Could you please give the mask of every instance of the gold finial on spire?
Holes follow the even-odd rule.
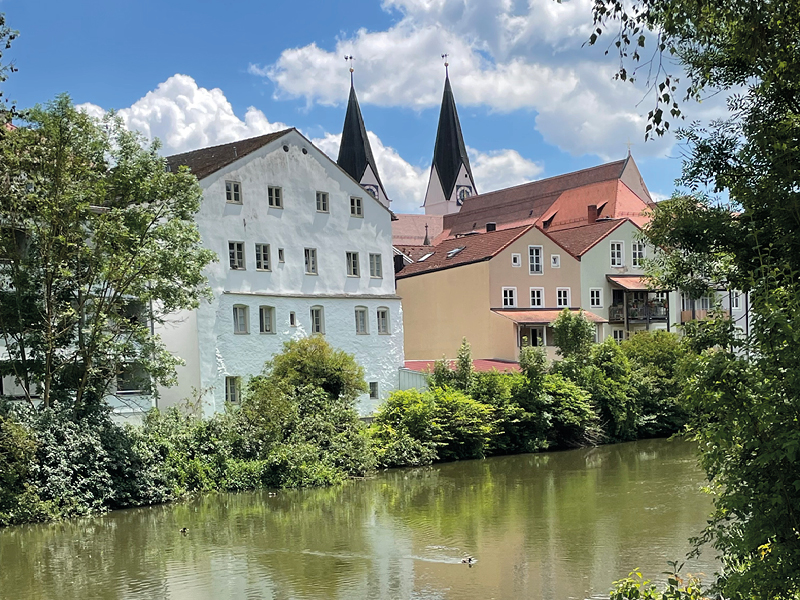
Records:
[[[448,70],[449,64],[448,59],[449,55],[446,53],[441,55],[441,57],[444,61],[444,65],[446,70],[446,76],[449,76],[449,68]]]
[[[344,58],[349,64],[349,70],[351,78],[351,87],[353,84],[353,74],[354,70],[353,65],[354,57],[351,55],[345,55]]]

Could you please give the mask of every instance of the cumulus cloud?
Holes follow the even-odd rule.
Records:
[[[263,112],[253,107],[248,108],[243,120],[236,116],[230,103],[220,88],[209,89],[200,87],[192,77],[176,73],[131,106],[118,111],[128,128],[142,132],[149,139],[160,138],[163,143],[165,154],[173,154],[269,133],[287,128],[283,123],[269,121]],[[92,104],[83,104],[78,107],[94,116],[100,116],[105,112],[102,108]]]
[[[440,54],[449,53],[453,88],[459,105],[487,106],[496,111],[532,110],[537,112],[536,127],[547,142],[575,155],[594,154],[605,160],[618,157],[627,139],[642,141],[648,102],[638,106],[645,90],[613,80],[615,62],[596,48],[581,48],[592,32],[591,0],[531,0],[527,2],[500,0],[469,2],[462,0],[384,0],[384,9],[401,13],[398,21],[385,31],[358,30],[353,36],[340,38],[330,51],[313,44],[285,50],[275,62],[267,65],[250,64],[250,73],[268,78],[276,85],[278,97],[302,97],[310,104],[341,104],[346,100],[348,87],[342,55],[356,55],[356,78],[361,102],[385,106],[401,106],[421,109],[436,106],[441,101],[442,71]],[[640,145],[636,156],[665,156],[673,144],[670,138]]]

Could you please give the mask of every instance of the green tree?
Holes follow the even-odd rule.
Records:
[[[735,289],[749,291],[752,326],[747,340],[735,336],[729,320],[724,320],[686,330],[701,355],[689,378],[690,422],[715,498],[715,514],[701,541],[710,542],[721,554],[723,569],[716,579],[716,591],[726,598],[797,598],[800,593],[800,461],[796,460],[800,439],[800,358],[796,323],[800,322],[800,170],[800,47],[800,3],[796,0],[768,4],[735,0],[646,0],[630,5],[619,0],[594,0],[596,30],[590,42],[611,30],[620,53],[620,78],[628,78],[647,62],[658,67],[651,82],[657,98],[646,132],[664,134],[668,120],[680,115],[675,74],[665,70],[676,65],[687,97],[699,98],[709,93],[728,93],[729,117],[706,126],[692,124],[678,134],[686,144],[682,186],[695,195],[658,206],[646,234],[667,255],[652,275],[671,286],[692,290],[719,277]],[[707,194],[727,191],[728,203]],[[653,39],[652,55],[643,53]]]
[[[583,310],[573,314],[569,309],[564,309],[553,324],[554,343],[557,348],[557,353],[566,359],[572,358],[583,362],[588,359],[595,336],[595,326],[584,317]]]
[[[453,378],[453,382],[456,387],[462,391],[467,392],[470,390],[474,376],[474,371],[470,345],[465,337],[462,341],[462,343],[457,354],[456,363]]]
[[[6,283],[0,290],[0,334],[9,355],[0,365],[1,374],[15,376],[29,401],[38,391],[45,407],[55,400],[73,401],[76,406],[103,398],[117,377],[136,375],[164,386],[174,382],[177,359],[170,354],[150,328],[149,322],[162,323],[175,311],[193,308],[208,291],[203,270],[215,255],[202,247],[194,219],[202,195],[196,180],[188,171],[168,172],[155,143],[145,148],[139,135],[128,131],[113,114],[100,123],[74,108],[69,98],[63,95],[46,106],[38,106],[25,113],[26,125],[0,136],[0,200],[0,277]]]
[[[6,81],[9,74],[16,71],[16,67],[11,63],[2,63],[3,52],[10,49],[12,43],[18,35],[18,32],[13,30],[6,24],[5,14],[0,12],[0,84]],[[15,107],[6,108],[7,102],[2,89],[0,89],[0,137],[5,133],[5,124],[9,122],[15,115]]]

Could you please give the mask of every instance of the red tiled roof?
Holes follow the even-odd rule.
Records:
[[[167,162],[171,170],[175,171],[181,166],[188,166],[198,179],[202,179],[254,151],[294,130],[294,128],[284,130],[247,139],[192,151],[166,157]]]
[[[428,235],[430,243],[434,243],[436,237],[442,233],[442,227],[443,215],[405,214],[397,214],[397,220],[392,222],[393,245],[398,246],[411,246],[422,245],[426,234],[425,225],[428,224]]]
[[[451,234],[462,233],[475,229],[485,227],[485,222],[496,222],[498,226],[516,226],[521,224],[534,222],[545,214],[565,191],[607,181],[619,180],[627,163],[626,159],[579,171],[466,198],[460,212],[444,216],[444,229],[449,230]]]
[[[516,239],[532,228],[532,225],[490,232],[478,233],[444,240],[429,248],[433,255],[421,262],[417,262],[407,266],[396,275],[397,279],[419,274],[486,260],[494,256]],[[447,255],[452,252],[451,257]]]
[[[414,261],[416,261],[423,256],[433,250],[433,246],[413,245],[395,245],[394,247]]]
[[[517,323],[524,324],[551,324],[556,320],[563,309],[526,309],[522,310],[506,309],[492,309],[492,312],[507,318]],[[595,323],[607,323],[607,320],[593,313],[584,310],[583,314],[586,319]],[[572,308],[568,309],[573,313],[577,313],[581,310]]]
[[[556,231],[546,231],[547,235],[573,255],[577,257],[581,256],[610,233],[625,222],[628,219],[610,219],[608,220],[600,220],[593,224],[589,224]]]
[[[519,364],[515,362],[496,359],[476,359],[472,361],[474,370],[478,372],[485,372],[495,370],[502,372],[510,371],[519,372],[521,371]],[[432,372],[436,361],[430,360],[409,360],[404,362],[406,369],[422,372]],[[450,367],[454,368],[455,360],[448,360]]]
[[[648,280],[646,277],[626,275],[607,275],[606,277],[608,281],[628,291],[648,291],[652,289],[648,284]]]

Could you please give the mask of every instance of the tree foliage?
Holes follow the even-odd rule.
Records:
[[[595,327],[584,315],[582,310],[576,313],[564,308],[553,324],[554,343],[557,348],[557,353],[566,359],[574,359],[580,362],[588,359],[595,337]]]
[[[13,63],[2,63],[3,53],[11,48],[12,42],[18,37],[18,32],[10,28],[6,23],[5,14],[0,12],[0,85],[7,80],[9,74],[15,72],[16,68]],[[3,90],[0,87],[0,137],[6,132],[5,124],[9,122],[16,112],[15,106],[7,107],[7,98],[5,98]]]
[[[174,367],[178,362],[151,332],[150,323],[164,323],[177,310],[196,307],[207,290],[203,270],[215,255],[202,247],[193,218],[202,196],[196,180],[188,171],[168,172],[155,144],[145,148],[139,135],[126,130],[119,119],[110,116],[101,123],[76,109],[64,95],[46,106],[26,111],[26,124],[0,137],[0,247],[0,333],[9,357],[0,364],[0,373],[13,376],[29,400],[39,394],[45,407],[56,401],[97,401],[114,388],[111,384],[121,373],[142,371],[157,384],[168,385],[174,381]]]

